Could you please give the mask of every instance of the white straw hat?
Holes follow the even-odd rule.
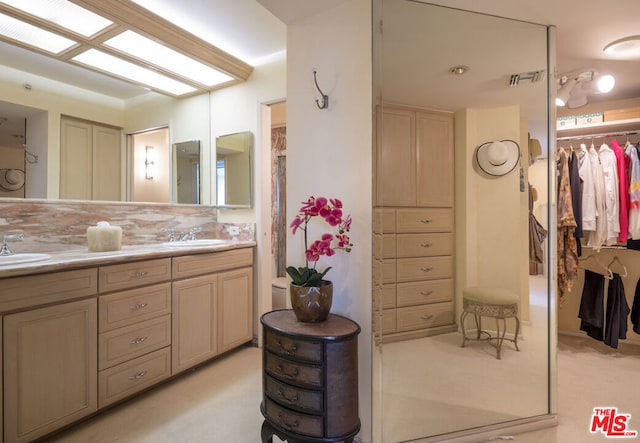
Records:
[[[15,191],[20,189],[24,186],[25,180],[25,175],[23,170],[17,169],[0,169],[0,188],[6,191]]]
[[[476,158],[478,165],[482,171],[492,176],[502,176],[507,174],[513,170],[519,161],[520,153],[519,145],[513,140],[498,140],[485,143],[479,146],[476,151]]]

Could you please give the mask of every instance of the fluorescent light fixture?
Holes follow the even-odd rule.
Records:
[[[615,56],[626,57],[631,58],[640,56],[640,35],[636,35],[619,39],[612,42],[605,46],[603,50],[605,54]]]
[[[577,82],[576,78],[569,78],[560,88],[557,93],[556,100],[555,99],[556,105],[562,107],[566,105],[569,100],[571,93]]]
[[[114,23],[109,20],[77,5],[66,0],[0,0],[0,2],[27,13],[70,30],[86,37],[89,37]]]
[[[123,52],[167,70],[185,77],[207,86],[212,86],[232,80],[233,78],[205,64],[184,55],[137,33],[129,30],[122,33],[106,41],[105,45]]]
[[[57,54],[77,44],[77,42],[42,29],[4,14],[0,13],[0,35],[50,53]]]
[[[190,93],[196,91],[196,88],[135,64],[95,49],[90,49],[72,58],[72,60],[77,62],[126,79],[178,96]]]

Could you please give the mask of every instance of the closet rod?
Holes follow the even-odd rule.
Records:
[[[557,141],[578,140],[583,139],[583,140],[599,138],[625,136],[636,135],[640,133],[637,131],[627,131],[623,132],[607,132],[601,133],[580,135],[574,136],[559,137],[556,139]]]

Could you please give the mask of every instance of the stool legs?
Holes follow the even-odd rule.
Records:
[[[462,332],[462,342],[461,347],[465,347],[466,341],[471,339],[466,335],[465,320],[469,314],[473,314],[477,332],[476,339],[481,340],[481,334],[484,333],[488,336],[488,340],[496,340],[496,358],[500,360],[501,358],[501,349],[504,340],[512,341],[517,351],[520,351],[517,343],[520,327],[520,322],[518,316],[510,317],[508,318],[514,318],[516,323],[515,334],[513,339],[505,338],[507,328],[506,321],[506,317],[494,317],[496,322],[496,337],[492,336],[489,332],[482,330],[482,315],[471,311],[463,311],[460,317],[460,324]]]

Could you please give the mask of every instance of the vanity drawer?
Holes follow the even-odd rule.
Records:
[[[397,320],[397,331],[400,332],[434,327],[448,325],[454,323],[454,311],[453,302],[447,302],[421,306],[399,308],[396,310]]]
[[[453,232],[453,212],[451,209],[439,208],[431,208],[429,209],[397,209],[396,216],[396,229],[398,233],[412,233],[435,232]]]
[[[397,306],[401,307],[450,301],[453,300],[453,279],[447,279],[445,280],[435,280],[401,283],[397,284]]]
[[[99,331],[104,332],[115,329],[142,321],[171,313],[171,286],[170,281],[156,285],[105,295],[99,297]]]
[[[297,434],[301,434],[314,437],[321,437],[324,435],[323,422],[323,417],[319,416],[309,415],[295,412],[281,406],[267,398],[265,401],[265,414],[270,421],[281,428],[286,430],[295,432]]]
[[[218,272],[224,270],[239,268],[253,265],[253,248],[240,248],[237,249],[211,253],[181,256],[173,258],[172,267],[172,275],[173,279],[177,279]]]
[[[100,372],[98,375],[98,406],[101,408],[131,395],[153,385],[170,376],[171,372],[171,350],[169,346],[162,349]]]
[[[429,233],[427,234],[398,234],[396,237],[396,256],[399,258],[429,256],[436,256],[451,255],[453,252],[453,235],[450,233]]]
[[[171,315],[165,315],[165,316],[118,329],[104,333],[99,334],[99,350],[98,354],[99,362],[99,371],[169,345],[171,344]]]
[[[169,281],[171,277],[171,258],[160,259],[141,261],[115,265],[101,266],[99,269],[99,292],[102,293],[112,292],[118,290],[127,289],[162,282]]]
[[[321,342],[308,341],[292,338],[269,331],[267,331],[265,340],[266,346],[271,352],[285,358],[311,362],[322,362],[323,356],[323,347]]]
[[[286,360],[275,355],[270,352],[266,352],[266,358],[265,371],[270,375],[280,380],[302,386],[306,386],[314,388],[321,388],[323,385],[323,372],[322,367],[304,364]]]
[[[322,391],[309,390],[295,387],[281,382],[269,376],[265,376],[265,394],[273,400],[280,404],[300,411],[312,413],[322,414],[324,408],[323,395]]]
[[[97,294],[98,282],[97,268],[84,269],[0,279],[0,312],[22,309],[50,303],[56,303]]]
[[[432,279],[439,279],[452,277],[453,273],[453,260],[451,256],[444,256],[442,257],[408,258],[398,259],[396,264],[397,272],[397,282],[405,282]]]

